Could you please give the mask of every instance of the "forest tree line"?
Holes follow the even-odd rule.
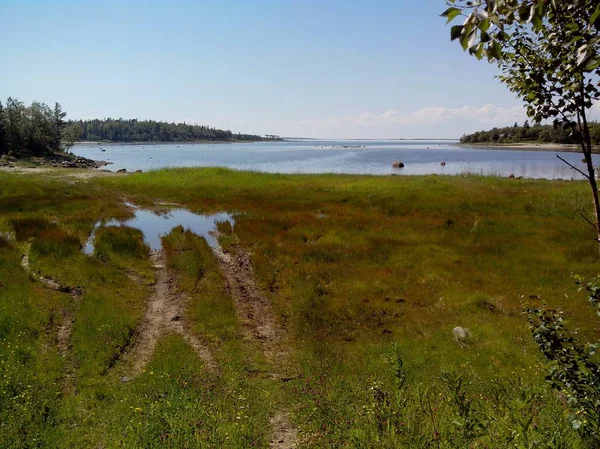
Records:
[[[86,141],[137,142],[152,142],[213,141],[251,141],[274,140],[270,138],[264,138],[257,135],[241,134],[206,126],[181,123],[173,123],[149,120],[126,119],[114,119],[109,118],[102,120],[97,119],[91,120],[80,120],[72,123],[76,123],[82,128],[81,140]]]
[[[560,144],[579,144],[577,137],[573,135],[572,130],[561,126],[545,125],[536,124],[531,127],[527,120],[521,127],[516,123],[510,127],[496,128],[486,131],[480,131],[470,134],[466,134],[461,137],[460,142],[465,144],[474,143],[481,143],[504,144],[527,142],[555,143]],[[593,145],[600,145],[600,123],[596,122],[589,123],[590,133]]]
[[[59,103],[55,103],[53,108],[41,102],[34,102],[27,106],[15,98],[9,97],[4,106],[0,101],[0,155],[9,154],[16,156],[42,156],[51,152],[60,151],[67,151],[80,138],[81,130],[78,124],[65,121],[66,114]]]
[[[127,120],[122,119],[84,120],[66,121],[66,114],[59,103],[55,103],[53,108],[41,102],[33,102],[28,106],[15,98],[9,97],[4,105],[0,101],[0,155],[9,154],[20,157],[27,156],[41,156],[58,151],[66,151],[78,141],[145,142],[153,141],[174,142],[203,140],[208,141],[249,141],[278,140],[277,136],[262,137],[257,135],[242,134],[205,126],[182,123],[170,123],[150,120],[140,121],[135,119]]]

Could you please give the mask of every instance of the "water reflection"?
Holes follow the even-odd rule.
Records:
[[[158,214],[151,211],[138,208],[130,203],[125,204],[134,208],[134,217],[130,219],[121,221],[113,219],[107,222],[97,222],[83,249],[84,253],[89,255],[93,254],[95,237],[99,228],[110,226],[126,226],[138,229],[143,233],[145,243],[153,250],[159,250],[161,246],[161,237],[170,233],[173,228],[181,226],[204,238],[213,249],[219,246],[214,234],[218,222],[229,222],[233,228],[235,221],[232,215],[227,213],[220,213],[207,215],[194,213],[182,208],[171,209],[165,214]]]

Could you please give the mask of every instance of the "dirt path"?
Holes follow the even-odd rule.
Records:
[[[285,332],[275,318],[270,302],[265,297],[256,283],[249,254],[241,248],[237,247],[234,254],[226,253],[220,248],[212,249],[226,281],[225,287],[227,292],[234,300],[238,314],[241,320],[245,331],[251,339],[258,342],[268,361],[274,365],[279,370],[283,368],[289,357],[288,351],[283,344]]]
[[[116,176],[118,173],[103,170],[89,169],[79,169],[50,167],[26,167],[14,166],[16,167],[0,166],[0,172],[7,172],[17,174],[27,175],[31,174],[36,175],[42,174],[56,176],[64,179],[65,177],[75,179],[85,180],[97,177]]]
[[[273,378],[285,380],[290,378],[289,351],[285,345],[285,331],[275,317],[270,301],[263,294],[255,279],[250,255],[240,247],[234,247],[234,254],[226,253],[220,248],[213,248],[213,252],[224,276],[226,291],[233,299],[244,329],[249,339],[258,343],[268,362],[272,364],[274,369]],[[273,449],[291,449],[297,447],[298,431],[289,420],[289,413],[285,410],[278,410],[271,420],[272,431],[269,447]]]
[[[164,253],[160,252],[152,252],[151,256],[156,272],[156,282],[154,286],[154,291],[148,300],[147,308],[144,319],[137,332],[136,341],[129,351],[123,355],[123,359],[132,366],[133,375],[139,374],[151,360],[157,343],[161,336],[170,332],[179,333],[194,350],[209,370],[216,370],[216,364],[209,350],[203,342],[190,332],[186,325],[184,313],[186,308],[187,298],[183,295],[175,292],[174,279],[166,267],[164,261]]]
[[[279,410],[271,420],[272,430],[272,434],[269,446],[272,449],[293,449],[297,447],[298,433],[296,428],[291,425],[287,413],[280,411]]]

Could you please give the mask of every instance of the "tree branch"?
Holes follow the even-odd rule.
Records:
[[[589,180],[590,179],[589,175],[588,175],[578,168],[573,165],[557,154],[556,157],[562,161],[567,165],[581,174],[587,179]]]
[[[597,229],[597,226],[582,213],[580,213],[581,217],[587,222],[595,229]]]

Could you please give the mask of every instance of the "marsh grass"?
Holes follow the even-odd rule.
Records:
[[[186,440],[191,447],[267,447],[270,417],[276,408],[285,407],[301,431],[301,447],[585,447],[563,418],[564,405],[544,382],[545,368],[521,314],[522,305],[544,302],[563,309],[571,327],[579,327],[582,338],[597,336],[597,324],[572,282],[571,273],[592,276],[598,269],[592,229],[578,216],[591,210],[586,186],[581,182],[541,181],[464,176],[390,177],[322,175],[273,175],[217,169],[173,169],[122,177],[108,177],[74,185],[58,179],[1,174],[0,209],[3,232],[14,232],[18,241],[0,240],[0,339],[4,388],[0,394],[1,446],[18,447],[40,440],[39,446],[180,447]],[[170,268],[176,273],[178,289],[189,297],[188,315],[194,332],[209,344],[219,363],[219,374],[207,374],[196,356],[177,335],[164,339],[145,373],[128,383],[119,382],[123,373],[118,356],[131,342],[144,309],[152,274],[138,233],[124,227],[108,228],[99,258],[76,251],[97,221],[130,215],[123,198],[151,206],[159,200],[177,203],[200,212],[236,211],[235,229],[219,223],[222,245],[239,244],[251,253],[257,279],[289,334],[301,375],[283,383],[268,378],[262,356],[243,337],[233,303],[223,289],[223,280],[206,241],[180,228],[163,239]],[[70,300],[67,295],[47,291],[30,281],[19,265],[22,244],[32,243],[31,265],[42,273],[83,289],[81,302],[74,312],[72,343],[78,385],[72,396],[59,394],[64,362],[56,353],[57,319]],[[451,339],[453,326],[467,326],[474,336],[465,350]],[[44,390],[18,410],[21,396]],[[148,282],[140,284],[126,276],[129,270]]]
[[[166,253],[167,251],[169,265],[177,275],[179,290],[191,298],[188,314],[199,334],[219,344],[239,338],[240,332],[239,325],[232,299],[225,293],[223,280],[216,262],[206,241],[188,230],[184,231],[182,227],[177,227],[163,240]]]
[[[25,442],[30,447],[47,447],[48,438],[56,424],[59,407],[60,385],[63,361],[58,354],[47,349],[55,343],[56,335],[54,324],[68,300],[67,295],[40,289],[30,283],[27,275],[20,267],[20,251],[6,242],[0,246],[0,425],[0,447],[23,447]]]

